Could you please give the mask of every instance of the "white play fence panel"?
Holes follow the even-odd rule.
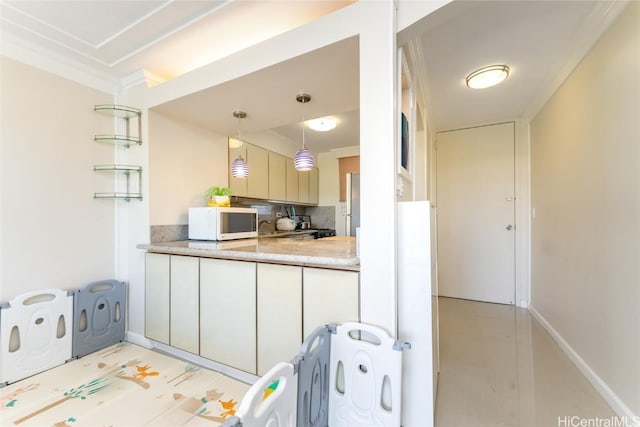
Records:
[[[329,426],[337,427],[400,426],[401,408],[402,351],[397,351],[396,342],[382,329],[365,324],[349,322],[337,327],[336,334],[331,337],[331,358],[329,408]]]
[[[72,333],[73,299],[66,291],[55,289],[32,292],[21,295],[3,305],[0,311],[0,383],[10,383],[62,364],[72,357]]]

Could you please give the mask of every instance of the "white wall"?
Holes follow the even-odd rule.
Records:
[[[93,172],[93,164],[113,164],[114,146],[93,142],[95,133],[113,133],[113,119],[93,112],[93,105],[113,102],[113,96],[87,87],[2,57],[0,67],[2,102],[1,114],[0,203],[1,232],[0,237],[0,301],[7,301],[24,292],[51,288],[74,289],[92,281],[110,278],[127,279],[115,275],[115,234],[114,211],[117,202],[112,200],[93,200],[93,192],[113,191],[113,176]]]
[[[640,126],[640,3],[631,1],[618,19],[597,43],[531,123],[532,201],[535,217],[532,221],[532,309],[583,371],[620,415],[640,414]]]
[[[228,153],[227,136],[219,134],[181,122],[157,112],[149,111],[149,200],[151,225],[172,225],[188,223],[188,208],[195,206],[206,206],[205,191],[212,186],[228,186]]]

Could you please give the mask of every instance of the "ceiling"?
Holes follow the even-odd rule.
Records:
[[[436,129],[440,130],[521,117],[532,117],[584,55],[626,3],[608,0],[586,1],[455,1],[418,21],[399,35],[399,44],[408,43],[415,55],[417,74],[429,101],[429,115]],[[119,80],[141,69],[165,79],[169,79],[349,5],[353,0],[336,1],[246,0],[33,1],[0,1],[2,41],[47,54],[64,62],[93,69]],[[241,124],[243,132],[270,130],[296,143],[300,140],[302,113],[307,119],[330,115],[340,122],[335,130],[325,133],[306,131],[307,143],[315,153],[359,144],[359,66],[357,37],[309,53],[213,88],[158,106],[155,110],[224,134],[237,135],[238,123],[231,113],[238,108],[249,113]],[[511,76],[501,85],[481,91],[467,89],[464,83],[465,76],[479,67],[502,62],[511,67]],[[308,92],[313,100],[303,106],[295,101],[296,93]]]
[[[194,93],[153,108],[153,111],[226,135],[238,136],[238,121],[232,116],[235,110],[245,111],[247,116],[240,124],[242,134],[268,129],[292,141],[300,142],[302,133],[302,114],[306,120],[330,115],[337,120],[337,127],[329,132],[306,131],[306,143],[313,152],[324,152],[336,148],[359,145],[359,64],[358,39],[353,37],[247,75],[229,82]],[[312,97],[308,103],[301,104],[296,101],[297,93],[307,93]]]
[[[432,104],[432,119],[437,129],[441,130],[522,117],[532,118],[586,53],[607,26],[623,7],[625,3],[608,0],[582,1],[476,1],[454,2],[438,10],[418,24],[420,28],[418,43]],[[482,90],[473,90],[466,87],[465,77],[478,68],[494,64],[507,64],[510,68],[510,75],[501,85]]]
[[[119,79],[143,69],[162,79],[170,79],[281,33],[305,24],[352,3],[355,0],[310,0],[300,1],[278,0],[70,0],[0,0],[1,33],[3,43],[9,42],[54,56],[82,67],[95,69]]]

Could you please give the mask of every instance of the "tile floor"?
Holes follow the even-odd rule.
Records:
[[[522,427],[559,426],[558,417],[572,416],[609,418],[615,415],[612,410],[572,363],[537,321],[529,314],[528,310],[511,306],[439,297],[440,319],[440,370],[436,410],[436,427],[480,427],[517,426]]]

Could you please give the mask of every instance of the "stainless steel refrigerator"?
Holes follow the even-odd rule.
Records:
[[[346,219],[345,235],[350,236],[356,236],[356,228],[360,226],[360,173],[346,173],[346,207],[345,211]]]

